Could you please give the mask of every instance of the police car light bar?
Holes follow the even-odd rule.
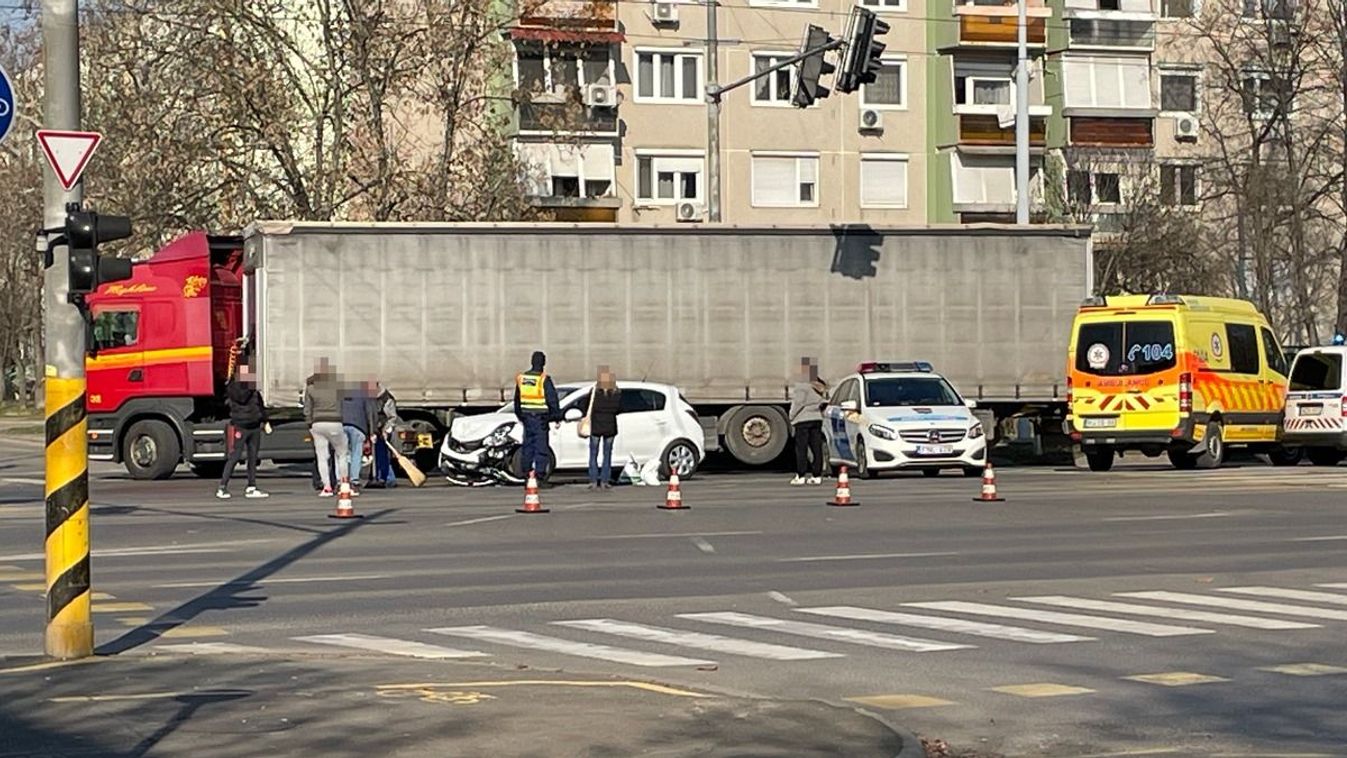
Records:
[[[857,373],[894,372],[924,372],[929,373],[934,371],[932,364],[924,361],[877,362],[871,361],[858,364]]]

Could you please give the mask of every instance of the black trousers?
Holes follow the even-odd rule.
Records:
[[[823,443],[822,420],[801,422],[794,425],[794,438],[797,475],[802,476],[808,474],[815,477],[821,477],[823,466]]]
[[[263,432],[261,428],[246,429],[230,426],[228,433],[233,436],[232,447],[227,459],[220,484],[220,488],[227,488],[235,468],[241,457],[246,454],[247,476],[248,487],[256,487],[256,470],[259,458],[261,437]]]

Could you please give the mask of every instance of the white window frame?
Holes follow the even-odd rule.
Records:
[[[761,7],[783,9],[809,9],[811,10],[818,9],[819,5],[818,0],[749,0],[749,7]]]
[[[763,208],[819,208],[821,181],[821,161],[819,152],[781,151],[751,151],[750,156],[750,199],[752,207]],[[812,201],[800,201],[781,203],[761,202],[756,195],[756,162],[757,158],[778,159],[796,159],[794,189],[794,197],[798,198],[801,184],[801,161],[814,160],[815,168],[813,197]]]
[[[1257,69],[1243,69],[1240,77],[1241,97],[1243,97],[1243,90],[1245,81],[1255,79],[1260,81],[1259,92],[1255,102],[1262,101],[1262,89],[1271,87],[1274,78],[1271,72]],[[1249,115],[1256,121],[1264,121],[1270,119],[1274,113],[1270,111],[1255,110]],[[1290,105],[1294,110],[1294,97],[1292,97]]]
[[[1156,96],[1156,105],[1160,116],[1169,117],[1175,117],[1181,115],[1199,115],[1202,111],[1202,99],[1203,77],[1201,66],[1160,63],[1155,65],[1157,72],[1157,79],[1155,84]],[[1165,75],[1178,76],[1191,76],[1194,80],[1194,109],[1190,111],[1175,111],[1163,109],[1163,79]]]
[[[550,47],[543,47],[544,84],[547,93],[555,92],[556,83],[552,80],[552,63],[555,51]],[[521,87],[520,74],[520,49],[516,44],[513,48],[513,80],[516,88]],[[612,84],[616,82],[615,73],[615,61],[610,48],[608,56],[608,64],[606,72],[607,83]],[[578,85],[582,91],[587,85],[601,83],[585,81],[584,65],[577,60],[577,75]]]
[[[1199,19],[1201,16],[1204,4],[1204,0],[1189,0],[1191,5],[1192,11],[1191,15],[1187,17],[1179,16],[1168,16],[1164,14],[1164,4],[1165,0],[1156,0],[1155,12],[1160,22],[1181,22]]]
[[[669,149],[641,148],[636,150],[633,171],[632,195],[637,205],[648,206],[674,206],[681,202],[705,203],[706,199],[706,173],[705,154],[703,150],[673,148]],[[697,197],[692,198],[678,197],[681,181],[675,177],[675,198],[641,197],[640,192],[640,166],[642,159],[651,159],[652,194],[657,194],[660,159],[682,162],[691,159],[700,160],[700,167],[696,174]],[[688,173],[686,171],[674,170],[676,174]]]
[[[873,11],[878,14],[889,13],[906,13],[908,10],[908,4],[907,0],[894,0],[890,3],[885,0],[857,0],[857,4]]]
[[[1089,207],[1101,207],[1104,212],[1123,207],[1127,204],[1129,182],[1123,171],[1119,170],[1093,169],[1086,171],[1068,168],[1064,197],[1066,197],[1068,202],[1075,202],[1070,197],[1069,175],[1073,171],[1080,171],[1089,175],[1090,199]],[[1118,178],[1118,201],[1101,201],[1098,186],[1098,179],[1099,175],[1112,175]]]
[[[705,50],[698,48],[662,48],[640,47],[633,50],[632,69],[632,91],[636,103],[691,105],[701,105],[705,99]],[[674,73],[674,93],[681,93],[683,89],[683,67],[679,59],[685,57],[694,57],[697,61],[696,71],[697,81],[696,94],[694,98],[650,96],[643,96],[640,92],[640,60],[643,55],[655,56],[652,60],[652,82],[657,92],[659,88],[659,57],[671,57],[675,58]]]
[[[1064,107],[1068,109],[1113,109],[1145,111],[1154,107],[1155,101],[1153,64],[1148,56],[1132,56],[1115,54],[1093,54],[1062,57],[1063,95]],[[1116,91],[1123,83],[1122,76],[1127,66],[1136,66],[1137,62],[1145,62],[1147,97],[1144,104],[1100,105],[1100,93],[1104,91]],[[1065,80],[1072,75],[1072,68],[1078,73],[1083,73],[1082,69],[1089,70],[1091,101],[1088,105],[1069,102],[1070,84]],[[1120,78],[1113,82],[1103,81],[1101,88],[1100,68],[1111,69]]]
[[[976,76],[964,76],[964,90],[965,104],[956,104],[955,112],[961,114],[994,114],[1007,105],[1000,105],[976,104],[972,103],[975,87],[974,82],[1008,82],[1010,90],[1010,100],[1008,107],[1013,108],[1016,102],[1016,83],[1014,77]]]
[[[859,99],[860,107],[865,110],[869,109],[891,111],[904,111],[909,110],[909,62],[906,55],[883,55],[880,60],[882,64],[886,66],[899,65],[901,72],[899,79],[900,94],[901,104],[869,103],[866,96],[870,85],[862,85]]]
[[[1163,172],[1168,169],[1194,168],[1194,203],[1188,205],[1182,201],[1181,180],[1180,174],[1176,174],[1175,193],[1175,202],[1164,207],[1184,209],[1196,209],[1202,205],[1201,192],[1202,181],[1200,164],[1192,161],[1164,161],[1159,164],[1159,170]],[[1164,205],[1162,195],[1159,200]],[[1163,177],[1159,180],[1163,183]]]
[[[756,81],[752,84],[753,90],[750,96],[751,105],[755,107],[770,107],[774,108],[787,107],[792,107],[791,97],[798,83],[797,79],[796,68],[792,66],[784,70],[789,71],[789,91],[785,93],[784,99],[762,100],[757,99]],[[785,59],[797,54],[797,51],[753,51],[750,56],[751,67],[749,73],[756,73],[758,59]],[[776,86],[775,72],[767,77],[770,82],[769,86],[774,90]]]
[[[869,152],[859,154],[858,179],[858,200],[862,209],[885,210],[906,210],[910,208],[911,170],[910,155],[905,153],[879,153]],[[905,185],[903,189],[903,202],[899,204],[875,203],[867,203],[864,194],[864,176],[866,163],[903,163],[905,167],[904,175]]]

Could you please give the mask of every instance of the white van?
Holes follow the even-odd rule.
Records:
[[[1347,389],[1344,379],[1344,366],[1347,362],[1347,345],[1305,348],[1296,354],[1291,370],[1283,420],[1282,443],[1287,446],[1300,446],[1313,464],[1323,466],[1338,465],[1347,455]]]

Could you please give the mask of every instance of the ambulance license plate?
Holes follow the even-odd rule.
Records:
[[[942,455],[952,455],[954,451],[953,445],[919,445],[916,449],[916,454],[933,456]]]
[[[1298,415],[1302,417],[1321,416],[1324,408],[1320,405],[1307,405],[1305,406],[1300,406],[1298,410]]]
[[[1109,428],[1115,428],[1117,425],[1117,418],[1084,418],[1084,428],[1088,429]]]

